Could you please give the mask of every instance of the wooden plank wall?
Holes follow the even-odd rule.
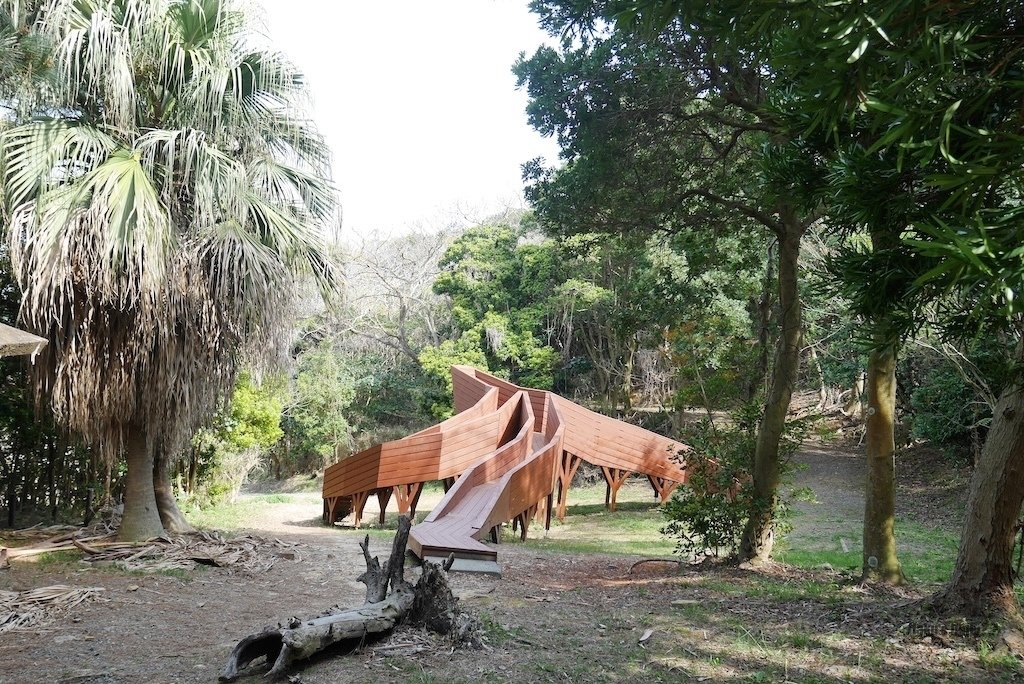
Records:
[[[441,501],[426,518],[424,522],[432,522],[452,511],[470,492],[473,488],[498,479],[513,466],[523,460],[529,452],[531,438],[533,431],[533,417],[530,405],[525,399],[525,393],[519,393],[503,405],[502,409],[508,417],[508,424],[516,428],[515,436],[466,470]]]
[[[548,401],[549,430],[545,430],[545,440],[539,448],[531,453],[502,477],[501,492],[490,511],[486,512],[472,525],[485,535],[494,526],[512,519],[536,505],[542,499],[550,494],[554,488],[556,459],[560,458],[563,448],[563,437],[564,433],[558,412],[549,398]]]
[[[522,391],[527,393],[534,412],[535,420],[534,430],[539,433],[544,432],[546,423],[547,397],[550,392],[521,387],[481,370],[466,366],[452,366],[453,382],[457,393],[459,384],[467,384],[472,381],[480,382],[485,386],[497,387],[499,391],[498,404],[503,404],[513,397],[516,392]],[[467,390],[463,390],[467,397],[473,396]],[[458,402],[456,402],[456,410],[460,410]]]
[[[403,484],[413,484],[455,476],[495,448],[506,420],[502,420],[502,411],[495,420],[495,413],[498,409],[498,391],[471,377],[470,382],[479,398],[473,406],[443,422],[402,439],[390,441],[352,455],[327,469],[325,473],[323,492],[324,498],[340,496]],[[506,409],[503,414],[510,414],[512,410]]]
[[[505,485],[480,522],[484,532],[528,509],[553,490],[557,463],[564,450],[598,466],[640,473],[678,482],[686,482],[686,467],[670,456],[688,451],[686,445],[633,425],[598,414],[550,392],[522,388],[480,370],[465,366],[452,366],[456,416],[403,439],[372,447],[335,464],[325,472],[323,495],[328,498],[405,484],[413,484],[465,474],[426,520],[435,520],[449,510],[475,486],[504,479]],[[532,433],[545,435],[541,449],[533,450]]]
[[[665,478],[678,482],[686,482],[686,470],[671,456],[690,450],[687,445],[636,426],[594,412],[554,394],[556,403],[566,423],[565,440],[565,450],[595,465],[616,468]]]
[[[547,397],[551,397],[561,413],[561,421],[565,428],[564,450],[594,464],[668,479],[677,482],[686,482],[686,469],[672,456],[690,450],[687,445],[634,425],[597,413],[550,392],[525,389],[480,370],[465,366],[454,366],[453,379],[457,371],[463,382],[468,382],[472,378],[499,389],[498,403],[506,402],[516,391],[525,391],[529,394],[535,415],[539,417],[534,426],[538,432],[546,432]]]

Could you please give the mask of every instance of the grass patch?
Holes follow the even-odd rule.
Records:
[[[294,503],[297,498],[289,494],[279,493],[270,494],[262,495],[262,500],[266,503],[276,504],[281,503]]]
[[[660,533],[665,520],[645,480],[634,478],[620,489],[616,512],[610,512],[604,507],[605,487],[603,483],[570,489],[566,520],[562,522],[553,519],[551,529],[546,533],[534,523],[530,529],[531,535],[524,544],[528,547],[551,552],[580,553],[597,553],[661,557],[673,555],[676,547],[675,540]]]
[[[83,558],[83,552],[76,550],[60,550],[38,554],[33,561],[39,570],[50,572],[58,572],[67,570],[70,566],[74,566],[77,570],[79,561]]]
[[[959,542],[959,532],[928,527],[914,522],[898,521],[896,528],[897,552],[905,574],[911,583],[921,585],[941,584],[949,580],[955,563]],[[800,539],[801,548],[792,548],[787,545],[779,550],[775,557],[781,562],[807,568],[818,568],[827,565],[837,570],[859,574],[862,562],[861,533],[859,528],[854,526],[859,521],[849,521],[841,531],[834,532],[830,537],[813,538],[805,536]],[[850,551],[842,551],[842,540],[846,540]]]
[[[273,493],[249,495],[239,499],[233,503],[223,503],[202,509],[194,508],[186,509],[185,514],[190,523],[197,527],[222,530],[246,529],[251,521],[260,517],[261,509],[267,506],[283,504],[301,503],[306,500],[319,506],[320,498],[319,494],[292,494]]]

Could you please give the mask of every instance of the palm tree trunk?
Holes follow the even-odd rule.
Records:
[[[902,584],[905,580],[897,555],[894,530],[895,508],[895,443],[896,363],[897,353],[895,345],[889,344],[877,348],[869,357],[867,384],[867,416],[865,428],[867,475],[863,529],[863,551],[862,580],[893,584]]]
[[[154,462],[153,453],[149,447],[145,433],[137,424],[131,424],[127,428],[124,440],[124,449],[127,465],[123,516],[118,536],[122,541],[141,541],[165,534],[158,510],[153,483]]]
[[[193,531],[193,527],[187,521],[177,504],[172,485],[169,458],[160,454],[154,458],[153,485],[156,502],[160,519],[166,531],[173,534],[179,534]]]
[[[792,393],[798,375],[802,332],[802,314],[798,288],[798,268],[800,243],[805,227],[790,211],[782,211],[783,228],[778,247],[779,301],[781,312],[781,329],[776,351],[771,383],[762,419],[758,427],[753,467],[754,506],[743,532],[739,554],[740,560],[756,564],[769,561],[774,543],[774,515],[780,472],[779,445],[784,431]]]

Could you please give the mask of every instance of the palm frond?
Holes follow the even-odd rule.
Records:
[[[0,167],[3,173],[4,193],[9,206],[15,208],[40,194],[44,194],[55,186],[77,179],[100,164],[118,144],[111,137],[94,127],[61,120],[44,120],[9,129],[0,134]]]

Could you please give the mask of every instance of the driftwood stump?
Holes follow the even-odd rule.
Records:
[[[444,567],[427,562],[416,586],[404,579],[404,560],[411,522],[407,516],[401,516],[389,558],[382,566],[376,557],[369,556],[369,536],[360,543],[367,569],[357,579],[366,585],[366,602],[362,607],[350,609],[332,608],[321,615],[305,621],[294,618],[242,639],[231,652],[220,681],[233,681],[240,675],[240,671],[257,659],[265,656],[270,668],[268,677],[283,677],[292,663],[305,659],[337,643],[348,641],[358,644],[388,633],[402,622],[424,626],[430,630],[452,636],[457,641],[475,643],[474,621],[461,613],[449,587],[446,573],[453,559],[449,558]]]

